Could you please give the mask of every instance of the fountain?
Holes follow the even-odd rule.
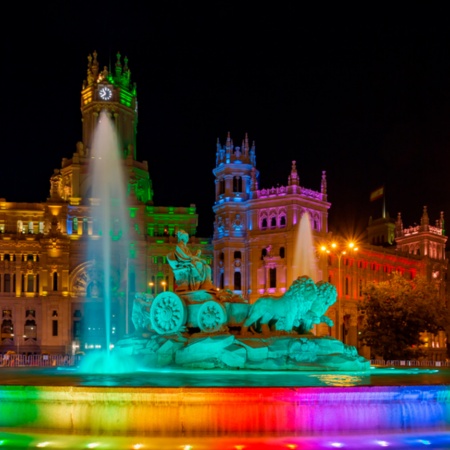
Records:
[[[297,229],[297,234],[294,249],[293,269],[297,276],[307,275],[315,281],[319,280],[317,265],[314,248],[314,243],[311,226],[310,214],[306,211],[301,217]]]
[[[121,365],[114,360],[114,356],[111,352],[111,333],[114,327],[111,318],[119,313],[112,309],[113,280],[115,279],[110,261],[116,260],[124,273],[127,265],[126,261],[120,261],[120,257],[127,253],[129,240],[129,224],[125,190],[126,182],[123,171],[123,162],[120,152],[119,140],[112,120],[106,111],[102,110],[100,114],[97,126],[93,137],[90,168],[91,192],[91,202],[96,206],[92,208],[94,238],[89,241],[88,248],[88,261],[92,261],[93,268],[90,283],[87,290],[90,301],[86,302],[85,315],[87,323],[84,332],[84,336],[86,356],[79,370],[91,372],[95,369],[96,373],[120,371]]]
[[[311,267],[303,265],[313,246],[303,243],[305,251],[295,265],[300,275],[282,297],[264,296],[251,305],[231,291],[219,290],[212,284],[209,268],[199,255],[190,252],[185,233],[179,230],[177,248],[167,256],[178,286],[175,292],[163,292],[154,298],[143,293],[137,294],[133,307],[134,336],[125,336],[110,353],[110,268],[104,262],[112,260],[110,240],[126,241],[126,222],[117,213],[123,194],[104,184],[111,177],[117,181],[121,176],[110,164],[115,157],[114,130],[106,115],[102,114],[95,145],[93,201],[99,201],[99,214],[95,226],[104,237],[110,231],[112,239],[98,239],[109,245],[91,251],[91,257],[103,271],[98,296],[103,299],[106,314],[100,327],[105,331],[104,346],[108,363],[104,363],[104,353],[79,369],[4,369],[0,391],[0,448],[96,448],[193,448],[278,449],[347,447],[369,449],[388,445],[397,449],[428,445],[449,446],[450,392],[447,373],[433,381],[437,371],[409,371],[397,386],[392,381],[399,371],[389,373],[382,381],[369,363],[352,348],[333,338],[314,336],[310,331],[315,324],[329,321],[325,311],[336,299],[336,290],[329,284],[315,280]],[[298,246],[311,233],[308,214],[304,214],[299,224]],[[425,376],[426,385],[414,381],[413,375]]]

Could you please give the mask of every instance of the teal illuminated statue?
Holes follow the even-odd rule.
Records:
[[[282,296],[265,295],[251,305],[241,296],[231,291],[214,287],[211,280],[211,269],[199,252],[192,253],[188,247],[188,234],[181,229],[177,234],[179,244],[167,257],[174,274],[176,285],[175,292],[167,291],[159,293],[156,297],[137,293],[134,303],[132,318],[136,333],[134,337],[123,340],[116,344],[116,350],[138,358],[144,365],[154,367],[171,366],[185,368],[222,369],[226,368],[264,370],[347,370],[368,371],[371,362],[357,354],[357,349],[329,336],[317,336],[312,333],[314,326],[323,323],[331,327],[334,323],[326,314],[329,307],[336,302],[337,294],[335,287],[328,282],[320,281],[316,283],[308,276],[299,276]]]

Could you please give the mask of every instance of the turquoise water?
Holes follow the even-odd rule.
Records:
[[[400,386],[423,385],[450,385],[450,368],[433,369],[423,368],[372,368],[369,373],[347,372],[281,372],[238,370],[229,371],[223,370],[171,370],[137,370],[129,373],[109,374],[98,374],[80,373],[77,369],[65,368],[0,368],[0,385],[73,386],[92,386],[175,387],[179,386],[190,387],[279,387],[358,386]]]

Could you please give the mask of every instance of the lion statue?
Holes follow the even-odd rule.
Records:
[[[292,332],[295,326],[300,325],[300,319],[305,316],[312,306],[317,297],[318,288],[312,279],[306,276],[302,276],[297,278],[283,295],[279,296],[263,296],[257,299],[255,303],[251,305],[247,318],[243,324],[248,330],[255,329],[259,322],[262,334],[266,334],[270,333],[269,322],[275,322],[275,330],[279,331]]]
[[[329,317],[328,318],[325,314],[329,307],[336,302],[337,296],[337,292],[335,286],[334,286],[328,282],[322,281],[316,282],[317,290],[317,296],[305,316],[300,318],[297,330],[299,334],[304,334],[309,332],[315,324],[324,323],[331,327],[335,324]]]

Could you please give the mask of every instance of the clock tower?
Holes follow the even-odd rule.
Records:
[[[55,187],[51,192],[51,201],[65,201],[74,206],[91,204],[91,191],[92,181],[89,169],[91,158],[91,147],[94,135],[101,112],[105,110],[114,123],[120,147],[121,156],[124,162],[124,169],[128,182],[128,194],[134,194],[129,201],[148,205],[153,203],[153,191],[146,161],[140,162],[136,160],[136,138],[138,118],[136,84],[131,82],[131,74],[126,56],[121,62],[121,55],[117,52],[115,65],[113,70],[104,66],[101,71],[97,56],[97,51],[88,56],[87,76],[82,86],[81,97],[82,131],[82,141],[78,142],[72,158],[63,158],[61,170],[56,169],[53,177]]]
[[[83,144],[85,148],[89,148],[91,144],[93,135],[98,119],[101,110],[106,110],[115,123],[118,134],[120,138],[124,157],[131,153],[133,159],[136,159],[137,102],[136,85],[131,82],[130,70],[128,66],[128,60],[125,56],[122,64],[120,53],[117,53],[115,67],[110,71],[105,65],[101,71],[97,57],[97,53],[95,52],[88,56],[87,78],[84,82],[81,94],[81,106],[83,130]]]

